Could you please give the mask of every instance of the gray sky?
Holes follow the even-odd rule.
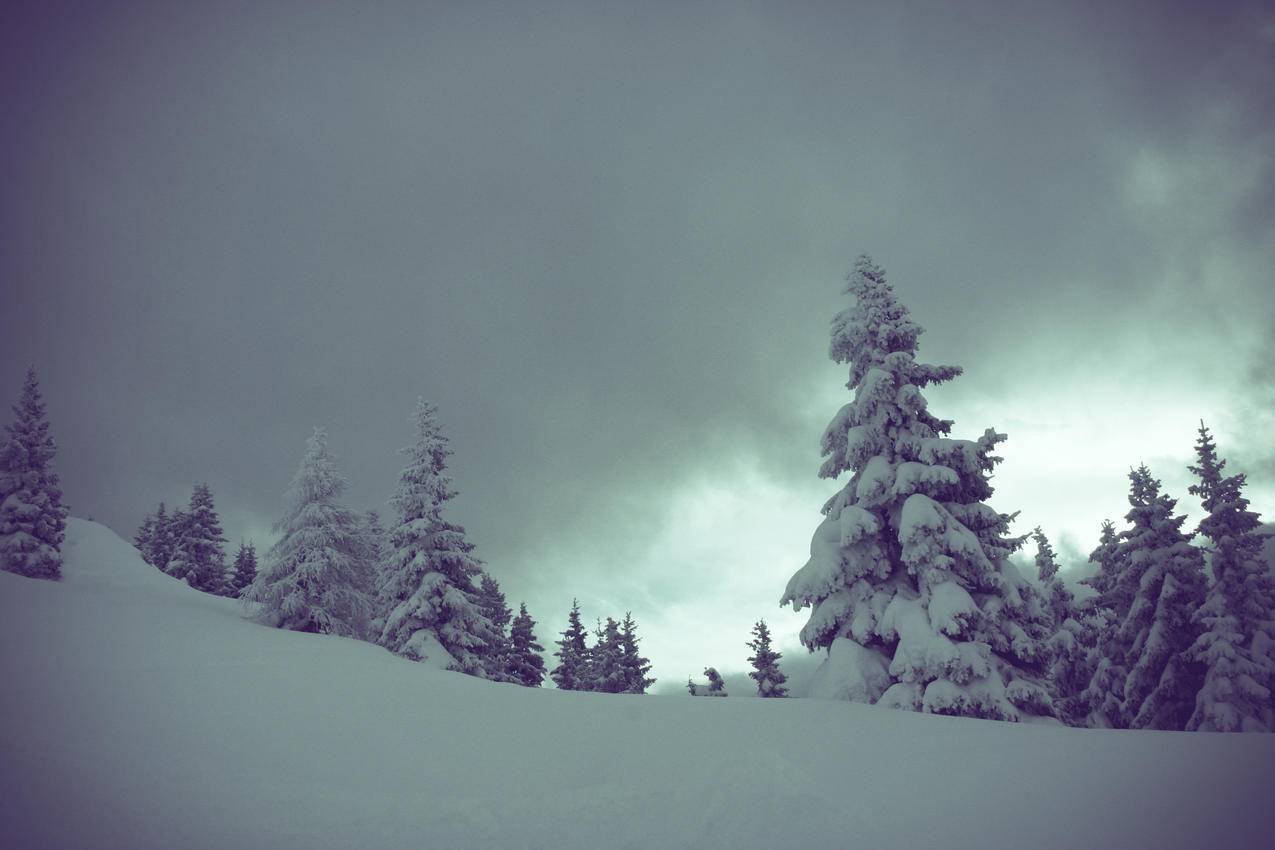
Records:
[[[1070,559],[1092,548],[1100,519],[1124,514],[1127,467],[1146,460],[1183,501],[1196,420],[1208,419],[1233,465],[1250,473],[1255,508],[1275,514],[1275,280],[1275,15],[1258,4],[708,4],[296,3],[9,4],[0,33],[0,385],[15,397],[27,362],[39,367],[60,447],[59,466],[71,507],[128,535],[157,501],[183,502],[195,481],[209,481],[231,537],[265,540],[312,426],[328,427],[357,508],[381,507],[393,488],[417,395],[436,401],[453,445],[454,510],[515,605],[525,597],[547,645],[577,595],[588,618],[634,612],[659,676],[674,686],[706,665],[741,668],[750,624],[765,615],[787,645],[805,617],[775,607],[788,576],[804,562],[820,506],[836,485],[817,480],[819,433],[845,398],[845,371],[826,360],[828,319],[844,305],[840,281],[859,251],[873,254],[924,327],[923,357],[963,365],[968,374],[930,397],[966,438],[991,425],[1009,434],[995,505],[1047,530]]]

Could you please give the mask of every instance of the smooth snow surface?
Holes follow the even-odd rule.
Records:
[[[1275,777],[1275,736],[1094,731],[930,716],[842,702],[609,695],[525,689],[432,670],[355,640],[273,630],[243,619],[239,604],[195,591],[144,564],[131,546],[101,526],[73,519],[68,526],[63,582],[47,582],[0,573],[0,672],[3,676],[0,764],[0,845],[9,848],[573,848],[972,848],[1266,848],[1275,827],[1269,792]]]

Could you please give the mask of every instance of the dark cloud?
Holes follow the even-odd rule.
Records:
[[[652,11],[599,4],[479,7],[469,4],[66,4],[20,6],[0,35],[1,180],[2,382],[16,391],[24,363],[40,365],[55,421],[68,497],[77,509],[128,533],[157,499],[184,500],[192,482],[208,479],[234,533],[263,534],[313,424],[329,428],[359,507],[378,506],[391,492],[416,395],[437,401],[456,450],[457,514],[494,570],[555,624],[578,584],[629,588],[647,614],[706,590],[700,568],[690,564],[674,578],[631,574],[668,525],[667,497],[703,476],[729,481],[740,462],[789,488],[808,488],[814,522],[818,438],[844,374],[825,360],[827,320],[842,304],[837,283],[856,252],[872,251],[929,332],[925,356],[967,366],[950,398],[1013,401],[1025,383],[1093,367],[1139,380],[1155,352],[1205,351],[1185,372],[1238,393],[1242,382],[1214,370],[1271,317],[1272,20],[1260,5],[1119,6],[864,8],[815,3],[764,11],[703,4]],[[774,566],[779,583],[800,561]]]

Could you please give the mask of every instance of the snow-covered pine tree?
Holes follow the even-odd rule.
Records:
[[[645,694],[647,689],[657,680],[647,675],[651,668],[650,660],[640,654],[636,632],[636,625],[631,612],[627,612],[619,627],[619,660],[623,693]]]
[[[538,643],[534,633],[535,623],[523,602],[517,616],[513,618],[510,630],[510,645],[505,668],[508,680],[530,687],[539,687],[545,675],[545,662],[541,654],[543,647]]]
[[[697,688],[692,678],[688,677],[687,686],[688,693],[692,696],[698,696]]]
[[[1087,658],[1092,637],[1075,606],[1073,594],[1058,576],[1059,566],[1052,546],[1041,528],[1037,527],[1031,534],[1037,546],[1035,562],[1044,591],[1045,608],[1052,631],[1048,644],[1051,657],[1048,679],[1057,716],[1070,724],[1078,721],[1068,713],[1069,701],[1074,701],[1083,690],[1092,671],[1087,665]]]
[[[508,627],[513,615],[498,581],[484,570],[481,574],[477,599],[480,609],[491,625],[494,639],[482,652],[484,670],[487,678],[497,681],[508,681],[508,670],[510,646]]]
[[[787,697],[786,677],[779,668],[778,662],[782,655],[772,649],[770,631],[763,618],[757,622],[752,631],[753,639],[746,644],[754,653],[747,659],[754,669],[749,675],[757,684],[759,698],[778,698]]]
[[[1134,600],[1120,629],[1120,643],[1128,649],[1123,706],[1130,728],[1184,730],[1202,682],[1202,670],[1187,654],[1201,631],[1193,616],[1204,600],[1206,590],[1202,552],[1190,544],[1191,536],[1180,531],[1186,516],[1172,516],[1177,501],[1158,491],[1160,484],[1144,465],[1136,474],[1142,482],[1134,487],[1145,493],[1144,502],[1135,506],[1130,518],[1134,527],[1128,532],[1129,570],[1123,578],[1128,578]]]
[[[1275,728],[1275,705],[1272,700],[1274,666],[1270,651],[1275,600],[1275,587],[1261,555],[1260,517],[1248,509],[1249,503],[1243,494],[1246,475],[1222,476],[1226,461],[1220,459],[1210,433],[1201,421],[1196,449],[1198,463],[1190,468],[1199,480],[1189,488],[1189,493],[1200,497],[1207,514],[1198,529],[1211,543],[1210,564],[1214,579],[1202,606],[1195,613],[1195,622],[1202,631],[1189,652],[1191,657],[1205,667],[1204,680],[1185,728],[1206,731],[1270,731]]]
[[[626,684],[622,664],[621,640],[618,623],[611,617],[607,617],[605,626],[599,623],[595,633],[595,641],[589,656],[589,666],[590,690],[606,693],[621,693],[625,691]]]
[[[148,547],[143,553],[145,561],[165,573],[175,551],[175,540],[176,532],[182,521],[180,511],[169,514],[164,502],[160,502],[153,518],[153,524]]]
[[[558,648],[554,654],[559,660],[559,665],[549,673],[559,690],[590,690],[588,671],[589,648],[587,644],[587,633],[582,624],[578,600],[573,598],[572,607],[568,616],[568,626],[556,643]]]
[[[1091,710],[1090,725],[1126,728],[1183,729],[1191,714],[1202,673],[1187,653],[1200,632],[1192,617],[1205,596],[1202,553],[1190,545],[1190,537],[1180,530],[1185,517],[1172,515],[1177,502],[1161,492],[1159,482],[1144,465],[1131,472],[1129,528],[1119,534],[1119,545],[1107,556],[1114,567],[1114,582],[1098,582],[1105,587],[1098,604],[1110,609],[1112,626],[1106,630],[1098,649],[1096,668],[1083,697]]]
[[[222,593],[225,568],[223,544],[226,543],[208,484],[199,484],[194,487],[187,509],[180,514],[181,520],[175,527],[174,551],[166,571],[171,575],[186,582],[191,586],[210,593]]]
[[[403,450],[410,460],[400,475],[399,487],[391,500],[399,518],[391,530],[382,596],[391,605],[378,641],[393,652],[418,661],[433,660],[470,675],[484,675],[483,658],[487,649],[500,641],[480,606],[479,593],[473,582],[482,570],[462,527],[443,519],[444,505],[457,494],[445,472],[449,449],[436,417],[436,407],[420,400],[413,415],[416,437],[413,445]]]
[[[150,553],[154,544],[156,518],[154,514],[149,514],[144,517],[134,537],[134,545],[145,562],[152,565]]]
[[[338,501],[348,483],[338,472],[327,447],[327,434],[319,427],[306,442],[306,453],[286,495],[284,517],[274,525],[282,538],[269,550],[254,582],[241,595],[247,601],[260,603],[262,618],[278,627],[291,630],[358,637],[363,636],[370,609],[367,568],[360,556],[360,523],[358,515]]]
[[[18,402],[12,409],[16,419],[5,428],[6,436],[0,447],[0,568],[23,576],[56,580],[60,578],[61,556],[60,547],[64,539],[67,509],[62,503],[59,477],[51,466],[56,453],[56,443],[49,434],[49,424],[35,369],[31,367],[27,372]]]
[[[241,542],[241,545],[235,557],[233,567],[233,573],[230,581],[227,595],[238,596],[242,594],[245,588],[254,583],[257,573],[257,558],[254,544]]]
[[[1048,630],[1037,594],[1007,558],[1022,540],[1007,537],[1010,518],[988,507],[994,447],[1005,438],[989,428],[978,441],[948,439],[952,423],[930,414],[922,390],[960,375],[959,367],[923,365],[914,359],[921,330],[896,298],[881,268],[861,255],[845,289],[856,301],[833,320],[830,357],[851,366],[847,386],[855,397],[836,414],[823,435],[821,477],[832,479],[851,472],[850,481],[822,508],[825,517],[812,539],[810,560],[791,579],[780,603],[813,610],[800,638],[808,648],[829,650],[811,693],[938,713],[1016,720],[1023,714],[1050,715],[1050,698],[1042,681],[1046,671]]]

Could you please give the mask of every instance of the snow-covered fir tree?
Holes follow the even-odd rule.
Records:
[[[540,687],[545,675],[545,661],[541,654],[543,648],[538,642],[534,633],[535,622],[522,603],[518,615],[513,618],[510,630],[509,650],[506,661],[505,670],[508,680],[530,687]]]
[[[623,664],[623,651],[619,625],[613,617],[607,617],[605,625],[599,624],[595,631],[595,641],[589,654],[588,674],[590,683],[588,690],[606,693],[624,693],[627,686]]]
[[[170,515],[164,502],[160,502],[155,513],[145,518],[135,541],[145,561],[165,573],[175,551],[175,531],[180,522],[180,511]]]
[[[823,434],[821,477],[833,479],[850,472],[849,482],[823,507],[824,518],[812,539],[810,560],[791,579],[780,603],[813,610],[800,636],[807,648],[828,650],[811,693],[929,712],[1015,720],[1024,715],[1051,715],[1051,700],[1043,682],[1048,662],[1046,619],[1038,595],[1007,558],[1022,541],[1007,536],[1010,518],[987,506],[996,445],[1005,437],[989,429],[977,441],[948,439],[952,423],[931,414],[921,390],[959,376],[959,367],[924,365],[915,359],[921,329],[897,299],[881,268],[864,255],[857,260],[846,289],[856,302],[833,319],[830,357],[850,366],[848,385],[855,397],[836,414]]]
[[[488,573],[484,571],[481,576],[477,598],[480,609],[491,625],[493,640],[483,651],[483,665],[488,677],[498,681],[507,679],[510,646],[508,628],[513,615],[498,581]]]
[[[151,553],[156,533],[156,515],[148,514],[144,518],[135,534],[133,542],[135,547],[146,563],[153,565]]]
[[[356,513],[339,502],[347,483],[337,470],[327,447],[327,434],[318,427],[306,442],[306,453],[286,495],[284,516],[274,527],[282,538],[269,550],[254,582],[243,591],[242,598],[261,605],[261,617],[279,627],[299,631],[362,637],[370,611],[368,567],[361,557],[360,520]]]
[[[62,504],[59,478],[52,466],[57,445],[49,433],[49,424],[35,369],[31,367],[27,372],[18,402],[13,408],[14,421],[6,426],[4,439],[0,446],[0,568],[23,576],[56,580],[60,578],[61,556],[60,548],[64,539],[67,508]]]
[[[382,596],[391,605],[378,641],[393,652],[418,661],[430,660],[471,675],[487,675],[483,663],[485,653],[500,640],[481,608],[478,589],[474,582],[482,570],[462,527],[444,519],[443,512],[447,502],[457,494],[445,472],[449,449],[436,417],[436,407],[421,400],[414,413],[415,443],[402,451],[409,457],[391,502],[397,512],[397,521],[390,531],[390,550],[385,564]]]
[[[1186,729],[1209,731],[1270,731],[1275,728],[1275,705],[1272,700],[1275,670],[1271,653],[1272,615],[1275,610],[1275,590],[1270,573],[1261,556],[1260,520],[1243,494],[1245,474],[1222,476],[1226,461],[1220,459],[1209,430],[1201,423],[1196,449],[1197,464],[1190,468],[1199,480],[1188,491],[1200,498],[1207,515],[1198,528],[1210,543],[1210,564],[1214,580],[1205,600],[1193,616],[1201,632],[1190,651],[1190,657],[1205,668],[1204,678]]]
[[[728,697],[724,681],[715,667],[709,667],[704,670],[704,674],[708,682],[707,686],[699,685],[692,680],[688,680],[688,690],[692,696],[709,697]]]
[[[250,542],[246,543],[242,542],[233,563],[233,569],[228,585],[228,595],[236,596],[241,595],[245,588],[252,584],[255,580],[258,568],[255,546]]]
[[[1065,722],[1074,723],[1078,720],[1069,714],[1069,701],[1074,701],[1086,685],[1092,670],[1087,666],[1087,661],[1092,635],[1076,607],[1073,594],[1058,576],[1059,566],[1053,547],[1041,528],[1037,527],[1031,535],[1037,546],[1035,562],[1043,589],[1044,603],[1052,633],[1048,643],[1051,660],[1048,677],[1056,715]]]
[[[644,694],[656,680],[648,675],[652,665],[649,660],[641,655],[638,647],[639,639],[636,632],[636,624],[631,612],[627,612],[619,628],[619,644],[622,693]]]
[[[582,623],[578,601],[574,598],[568,617],[568,627],[561,634],[561,638],[556,642],[557,648],[554,654],[559,660],[559,664],[551,671],[550,676],[560,690],[589,690],[588,666],[589,650],[587,643],[587,632]]]
[[[1110,610],[1112,623],[1100,640],[1097,666],[1083,697],[1090,710],[1090,725],[1124,728],[1183,729],[1193,709],[1195,696],[1200,686],[1200,670],[1187,653],[1200,632],[1192,617],[1205,596],[1202,554],[1181,530],[1185,517],[1172,515],[1177,502],[1160,491],[1160,483],[1144,465],[1131,472],[1129,528],[1119,534],[1119,545],[1107,556],[1113,567],[1114,582],[1097,582],[1105,588],[1097,603]]]
[[[782,655],[772,649],[770,631],[763,618],[757,622],[752,630],[753,638],[746,644],[753,653],[747,660],[755,668],[748,674],[757,684],[759,698],[778,698],[787,697],[786,677],[779,668],[778,662]]]
[[[207,592],[220,593],[224,586],[225,560],[223,547],[225,540],[208,484],[199,484],[194,487],[187,509],[179,514],[180,520],[172,525],[174,540],[173,554],[166,567],[168,574],[185,581],[191,586]]]

